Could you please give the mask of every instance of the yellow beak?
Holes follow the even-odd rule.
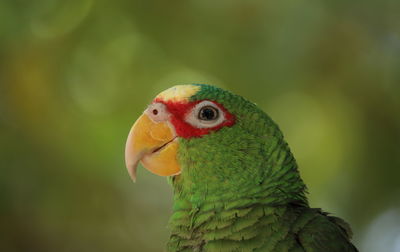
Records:
[[[130,130],[126,144],[125,153],[125,160],[128,171],[133,181],[136,181],[136,172],[139,161],[141,161],[142,165],[152,173],[162,176],[172,176],[180,173],[180,168],[177,159],[178,140],[167,122],[153,122],[146,114],[142,114],[138,119]]]

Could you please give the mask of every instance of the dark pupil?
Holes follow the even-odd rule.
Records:
[[[214,108],[210,107],[206,107],[201,109],[199,115],[199,119],[204,120],[212,120],[216,119],[218,115],[218,111]]]
[[[153,111],[152,111],[154,115],[157,115],[158,114],[158,110],[157,109],[153,109]]]

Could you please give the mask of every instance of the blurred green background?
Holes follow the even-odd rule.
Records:
[[[2,0],[0,4],[0,223],[0,251],[162,251],[168,237],[167,221],[171,211],[171,189],[164,178],[155,176],[140,167],[137,184],[132,184],[124,165],[124,145],[127,134],[133,122],[157,93],[175,84],[188,83],[210,83],[226,88],[255,102],[279,124],[298,161],[301,173],[309,188],[311,204],[344,218],[351,223],[355,234],[354,241],[363,252],[400,251],[400,4],[399,0],[365,1],[312,1],[297,0],[269,1],[241,0],[133,1],[78,0],[42,1]]]

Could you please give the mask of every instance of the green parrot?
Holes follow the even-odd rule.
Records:
[[[213,86],[201,84],[177,85],[159,94],[134,124],[129,134],[125,151],[125,161],[132,179],[136,180],[136,170],[139,160],[146,169],[158,175],[167,177],[174,190],[173,212],[169,223],[171,234],[167,246],[167,251],[278,251],[335,252],[358,251],[350,241],[352,235],[349,225],[342,219],[331,216],[320,209],[310,208],[306,196],[306,186],[300,177],[296,162],[280,130],[270,117],[253,103],[228,91]]]

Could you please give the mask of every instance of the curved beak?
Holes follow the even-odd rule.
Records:
[[[162,176],[172,176],[180,173],[180,168],[177,161],[177,157],[178,141],[173,131],[170,127],[167,122],[154,122],[146,114],[142,114],[138,119],[130,130],[126,144],[125,153],[125,160],[128,171],[133,181],[136,181],[136,172],[139,161],[141,161],[144,167],[153,173]]]

